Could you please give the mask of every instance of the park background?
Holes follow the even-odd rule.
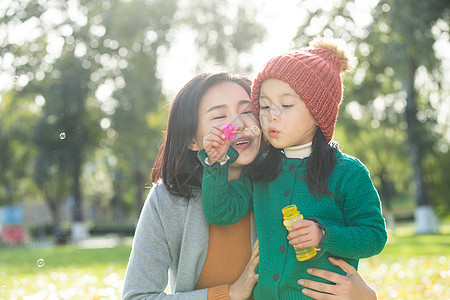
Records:
[[[149,174],[161,140],[170,101],[187,81],[200,71],[233,70],[253,78],[268,58],[293,48],[305,46],[316,35],[341,38],[355,51],[358,61],[357,70],[344,76],[345,89],[337,124],[335,137],[343,151],[359,158],[368,168],[380,195],[389,231],[389,242],[380,256],[361,261],[361,273],[382,299],[449,299],[450,255],[449,197],[450,170],[450,4],[445,0],[328,1],[146,0],[64,0],[2,0],[0,8],[0,299],[119,299],[132,237],[139,213],[151,185]]]

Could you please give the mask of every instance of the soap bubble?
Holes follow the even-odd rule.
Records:
[[[37,262],[37,266],[40,268],[44,266],[45,264],[45,263],[44,259],[38,259]]]
[[[6,286],[5,285],[1,285],[0,288],[0,293],[2,293],[6,291]]]
[[[66,136],[65,132],[62,132],[62,134],[61,132],[59,136],[61,140],[65,139],[66,137]]]

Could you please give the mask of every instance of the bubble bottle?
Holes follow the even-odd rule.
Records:
[[[286,228],[287,230],[296,222],[303,219],[303,215],[299,213],[299,212],[296,205],[290,205],[288,206],[287,206],[282,209],[283,217],[283,224]],[[314,257],[317,253],[317,252],[316,248],[312,247],[308,247],[308,248],[299,249],[295,248],[296,256],[298,261],[305,261],[310,259]]]

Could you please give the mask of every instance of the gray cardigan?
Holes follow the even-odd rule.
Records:
[[[143,207],[136,229],[131,253],[125,276],[122,299],[207,299],[207,289],[193,291],[203,267],[207,255],[209,234],[209,225],[204,217],[200,190],[195,197],[189,199],[169,193],[164,185],[160,182],[152,187]],[[252,245],[256,238],[256,231],[253,215],[251,221],[251,233]],[[165,294],[167,286],[170,291],[170,295]]]

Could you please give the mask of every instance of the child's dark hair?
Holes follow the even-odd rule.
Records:
[[[312,151],[307,163],[306,179],[310,192],[317,198],[323,195],[329,196],[333,194],[328,188],[328,179],[334,168],[337,159],[335,149],[327,143],[323,134],[319,127],[318,127],[312,141]],[[260,151],[259,157],[264,156],[262,160],[257,163],[252,164],[249,168],[248,172],[252,180],[256,182],[269,182],[275,179],[281,171],[283,154],[280,149],[275,148],[271,145],[266,145],[268,150],[263,153],[264,150]]]

